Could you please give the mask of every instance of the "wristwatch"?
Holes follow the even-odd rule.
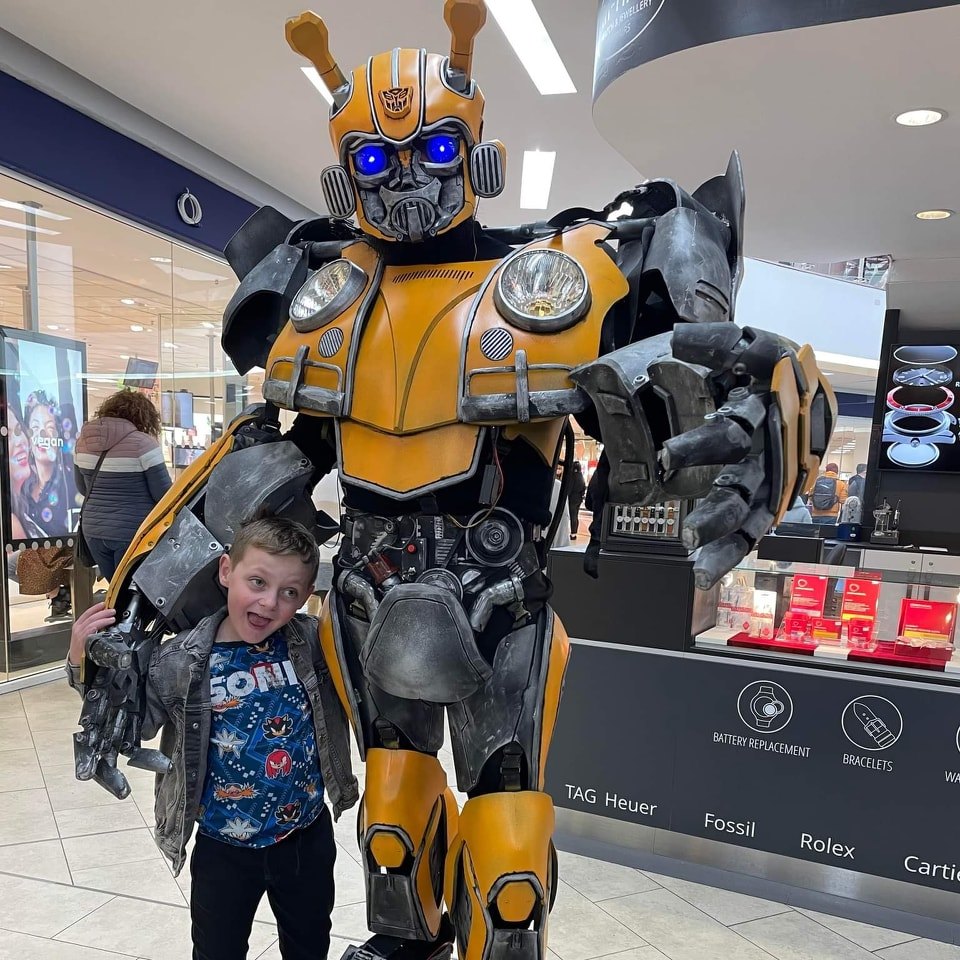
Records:
[[[786,710],[785,704],[777,697],[772,684],[761,684],[756,693],[750,702],[749,707],[758,728],[765,729],[769,728],[775,719]]]

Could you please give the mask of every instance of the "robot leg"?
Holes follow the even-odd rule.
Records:
[[[556,854],[551,839],[554,823],[553,802],[543,790],[546,760],[556,718],[569,648],[566,632],[551,610],[546,607],[536,621],[503,637],[495,653],[493,675],[475,695],[449,708],[459,786],[471,795],[461,812],[459,832],[447,857],[445,898],[455,927],[460,960],[536,960],[545,956],[547,915],[555,897],[557,878]]]
[[[351,719],[366,766],[366,784],[358,819],[358,839],[366,880],[368,928],[376,935],[360,948],[352,948],[343,956],[413,958],[450,956],[453,931],[443,911],[443,872],[446,854],[458,825],[457,805],[436,754],[443,742],[443,707],[433,704],[394,697],[370,682],[360,666],[359,655],[369,624],[349,614],[345,600],[334,591],[329,595],[321,618],[320,639],[337,690]]]

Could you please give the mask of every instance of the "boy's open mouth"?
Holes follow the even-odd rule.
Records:
[[[247,613],[248,621],[254,628],[259,630],[264,629],[270,625],[271,620],[253,613]]]

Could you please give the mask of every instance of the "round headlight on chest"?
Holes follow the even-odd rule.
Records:
[[[495,288],[495,303],[499,312],[514,326],[530,332],[552,332],[565,329],[575,324],[585,316],[590,307],[590,294],[587,276],[580,264],[570,256],[558,250],[528,250],[516,256],[502,269]]]
[[[338,259],[325,265],[312,274],[293,299],[290,308],[290,318],[296,330],[302,333],[311,332],[329,323],[351,306],[361,295],[367,284],[367,275],[361,267],[345,259]]]

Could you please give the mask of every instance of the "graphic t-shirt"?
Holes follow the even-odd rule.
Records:
[[[316,743],[309,701],[289,658],[286,638],[279,631],[258,646],[239,643],[214,643],[210,657],[212,722],[206,774],[198,821],[200,833],[236,845],[257,848],[275,843],[295,828],[309,825],[323,809],[323,787],[316,754]]]

